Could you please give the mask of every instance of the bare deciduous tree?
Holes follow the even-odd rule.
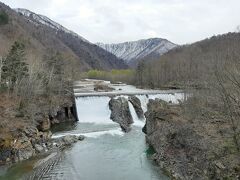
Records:
[[[3,59],[0,55],[0,84],[1,86],[2,78],[2,71],[3,63]]]

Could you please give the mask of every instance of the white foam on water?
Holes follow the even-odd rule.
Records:
[[[141,103],[142,108],[144,112],[144,114],[147,110],[147,105],[149,101],[149,99],[154,99],[158,98],[167,102],[171,102],[170,101],[174,104],[178,104],[179,103],[178,100],[179,100],[183,101],[186,97],[184,93],[171,93],[167,94],[163,93],[165,94],[160,94],[150,95],[146,96],[148,95],[138,95],[135,97],[139,98],[139,99]]]
[[[83,134],[84,136],[92,138],[96,138],[103,135],[119,136],[123,136],[124,134],[124,132],[120,129],[122,128],[119,128],[115,129],[103,131],[96,132],[86,133]]]
[[[117,95],[119,96],[115,96],[114,99],[117,99],[121,97],[122,98],[126,98],[127,100],[129,96],[127,95]]]
[[[67,135],[74,135],[78,136],[83,135],[86,137],[93,138],[98,138],[100,136],[104,135],[119,136],[123,136],[124,134],[124,132],[120,129],[122,128],[116,128],[118,129],[114,129],[103,131],[99,131],[84,133],[65,133],[57,134],[52,136],[53,139],[63,137]]]
[[[145,125],[144,118],[143,120],[139,119],[135,110],[131,102],[128,101],[129,109],[134,122],[133,125],[135,126],[142,127]]]
[[[100,96],[102,97],[84,97],[76,98],[76,103],[77,111],[79,122],[84,123],[104,124],[115,124],[110,118],[110,116],[111,112],[109,108],[108,103],[110,100],[110,98],[105,96]]]
[[[144,113],[147,111],[147,105],[149,101],[149,98],[145,95],[138,95],[135,97],[139,98],[140,102],[141,102],[141,106]]]
[[[167,94],[163,94],[149,95],[149,99],[154,99],[158,98],[167,102],[172,102],[173,104],[177,104],[179,103],[178,100],[184,100],[184,93],[171,93]]]

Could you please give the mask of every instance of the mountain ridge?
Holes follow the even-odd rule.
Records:
[[[89,41],[76,33],[66,28],[60,24],[54,21],[47,17],[47,16],[35,13],[27,9],[23,8],[17,8],[13,9],[13,10],[22,15],[27,17],[31,17],[37,21],[42,24],[44,24],[48,26],[57,30],[61,30],[67,33],[69,33],[77,37],[82,39],[82,40],[90,43]]]
[[[147,39],[142,39],[135,41],[129,41],[121,43],[106,44],[102,43],[95,43],[99,46],[115,55],[119,58],[123,59],[127,64],[132,65],[136,64],[140,61],[144,59],[148,59],[151,57],[158,57],[162,55],[172,49],[176,47],[177,47],[177,45],[171,42],[166,39],[160,38],[151,38]]]
[[[98,69],[102,70],[117,69],[127,68],[128,67],[123,61],[112,54],[97,46],[79,35],[57,23],[53,21],[49,18],[45,16],[37,14],[31,11],[24,9],[12,9],[8,6],[0,2],[0,11],[6,12],[9,17],[9,22],[5,25],[0,25],[0,44],[3,44],[0,47],[0,55],[2,56],[6,55],[14,41],[20,41],[25,43],[26,47],[26,51],[29,56],[27,59],[31,62],[33,56],[38,59],[44,60],[44,56],[50,56],[56,52],[61,52],[65,58],[66,64],[70,64],[76,71],[86,71],[92,69]]]

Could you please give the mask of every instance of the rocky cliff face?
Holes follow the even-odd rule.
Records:
[[[33,126],[26,126],[26,127],[22,129],[18,129],[17,131],[11,133],[11,136],[9,133],[9,138],[3,138],[5,139],[0,138],[1,143],[0,144],[0,165],[3,164],[8,163],[17,162],[28,159],[33,156],[40,152],[37,150],[39,146],[42,148],[42,153],[45,149],[43,148],[46,147],[45,143],[43,142],[47,142],[50,138],[52,133],[48,132],[41,132],[37,130],[38,129]]]
[[[41,153],[45,153],[52,150],[62,148],[75,142],[70,138],[77,139],[77,137],[72,137],[59,139],[55,141],[51,139],[52,134],[50,130],[54,124],[69,121],[77,121],[77,117],[74,103],[74,99],[70,96],[61,97],[61,99],[58,97],[52,99],[52,106],[49,105],[49,100],[39,96],[38,103],[30,104],[24,108],[20,110],[16,102],[20,100],[17,98],[11,97],[5,94],[1,93],[0,98],[0,165],[5,165],[3,164],[17,162],[28,159],[31,157]]]
[[[49,153],[62,150],[67,147],[70,146],[78,141],[82,141],[84,138],[84,136],[67,135],[67,136],[62,137],[54,139],[51,139],[52,134],[50,131],[44,132],[38,131],[38,129],[33,126],[28,126],[21,130],[20,130],[13,135],[11,143],[7,146],[3,147],[0,148],[0,165],[4,165],[8,163],[13,163],[23,161],[40,154]],[[4,143],[4,139],[0,138],[0,143]]]
[[[140,61],[144,59],[151,59],[158,58],[163,54],[167,52],[173,48],[177,46],[177,45],[165,39],[157,38],[154,38],[150,39],[145,39],[137,41],[127,42],[116,44],[108,44],[98,43],[96,44],[111,53],[122,59],[129,65],[134,66]]]
[[[150,100],[148,106],[148,110],[146,113],[146,125],[143,130],[146,134],[146,141],[154,148],[155,152],[153,158],[159,165],[163,169],[171,176],[177,179],[216,179],[231,178],[235,179],[239,178],[239,158],[237,154],[227,152],[222,146],[224,143],[223,137],[219,136],[216,126],[222,126],[218,123],[216,124],[213,122],[199,122],[198,120],[190,121],[187,119],[179,106],[170,105],[163,101],[158,99],[154,100]]]

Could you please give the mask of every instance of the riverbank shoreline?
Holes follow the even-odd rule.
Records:
[[[1,122],[0,127],[0,165],[14,164],[14,163],[29,159],[30,158],[46,151],[48,151],[49,146],[48,146],[52,136],[51,129],[55,124],[66,122],[74,122],[78,120],[77,117],[74,97],[71,95],[65,95],[52,97],[51,106],[48,99],[43,96],[36,97],[36,101],[29,104],[23,108],[19,109],[18,102],[20,101],[18,97],[12,96],[6,93],[1,93],[0,102],[0,118]]]
[[[151,148],[152,146],[155,152],[152,159],[158,163],[159,167],[167,173],[171,177],[175,179],[222,179],[226,178],[235,179],[239,179],[240,165],[239,153],[231,146],[230,141],[231,130],[226,122],[213,119],[204,120],[195,118],[194,120],[189,119],[181,105],[172,105],[159,99],[154,100],[150,100],[148,104],[148,110],[145,114],[146,118],[146,124],[142,131],[146,134],[146,140]],[[220,135],[224,130],[225,135]]]
[[[114,121],[118,123],[124,132],[128,132],[126,135],[127,137],[132,127],[134,130],[136,127],[141,128],[144,124],[144,119],[143,113],[147,110],[149,111],[149,107],[147,108],[147,103],[152,101],[152,99],[159,98],[164,100],[173,106],[185,99],[185,94],[181,92],[173,90],[172,92],[160,93],[164,91],[158,91],[159,94],[146,94],[142,95],[140,91],[144,91],[149,92],[149,90],[142,90],[132,86],[119,84],[115,86],[110,84],[109,87],[114,87],[116,88],[110,92],[117,92],[116,96],[111,96],[109,97],[105,96],[78,97],[76,98],[71,96],[61,97],[61,102],[55,103],[52,109],[46,108],[47,101],[41,100],[42,103],[39,107],[40,113],[37,113],[38,117],[38,124],[35,125],[36,131],[36,137],[31,137],[29,146],[32,146],[35,154],[30,155],[26,159],[42,154],[35,151],[38,151],[44,153],[47,147],[48,149],[48,153],[52,151],[52,146],[54,146],[53,154],[61,148],[61,144],[54,142],[58,139],[53,140],[51,135],[50,128],[55,126],[57,124],[61,124],[65,122],[76,122],[77,116],[73,108],[75,100],[78,107],[78,111],[81,115],[81,123],[105,123],[114,124]],[[175,159],[172,159],[163,161],[163,159],[159,160],[158,154],[152,155],[154,162],[155,160],[164,171],[170,176],[176,174],[173,167],[165,165]],[[103,93],[101,88],[100,92],[98,92],[94,88],[94,83],[87,81],[83,81],[83,84],[79,84],[75,87],[82,89],[81,93],[87,92],[91,94],[97,93]],[[114,125],[114,129],[107,130],[101,129],[102,133],[97,133],[102,135],[107,134],[114,136],[118,134],[122,130]],[[80,128],[82,130],[64,133],[60,136],[56,136],[63,138],[70,134],[80,134],[84,132],[84,130]],[[154,146],[155,136],[153,139],[149,138],[147,133],[146,139],[148,143],[153,146],[156,152],[157,146]],[[46,166],[58,161],[54,160],[55,156],[52,158],[48,158],[49,162],[44,163],[41,165]],[[163,112],[160,111],[154,112],[158,115],[167,114],[169,110],[165,108]],[[36,171],[33,172],[32,176],[40,173],[42,166],[36,167]],[[91,110],[93,106],[90,100],[93,100],[99,106],[94,106],[96,111]],[[92,125],[87,127],[87,129],[93,128],[93,134],[96,134],[95,127]],[[134,120],[130,118],[134,110],[136,114]],[[137,96],[125,96],[130,93],[131,95],[135,93]],[[28,152],[30,150],[26,148],[24,152]],[[70,146],[76,141],[74,140],[70,145]],[[122,98],[118,98],[119,95]],[[84,128],[87,125],[83,125]],[[57,97],[53,99],[58,99]],[[146,113],[146,118],[148,113]],[[173,113],[172,115],[177,115]],[[79,124],[75,126],[80,126]],[[132,107],[132,110],[129,108]],[[66,100],[62,100],[66,98]]]
[[[47,143],[47,146],[45,150],[41,152],[39,152],[33,156],[25,160],[20,161],[16,163],[10,164],[3,166],[0,167],[0,179],[29,179],[27,180],[39,179],[43,178],[46,172],[46,169],[50,169],[59,162],[63,153],[68,150],[76,143],[84,140],[86,138],[82,135],[77,136],[75,135],[66,135],[66,136],[55,138],[50,139]],[[21,171],[17,170],[20,168]]]

